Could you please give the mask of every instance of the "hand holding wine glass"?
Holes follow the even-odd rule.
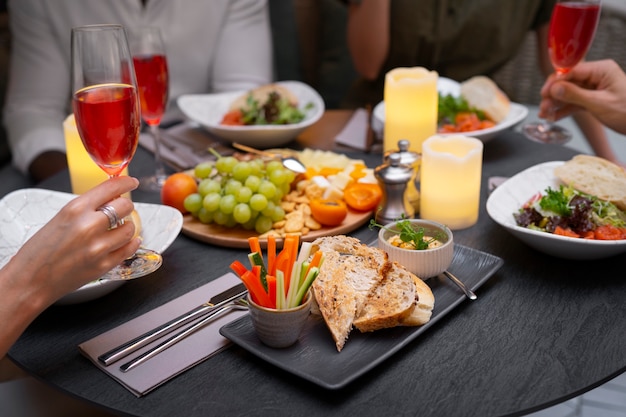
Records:
[[[164,45],[159,29],[155,27],[141,27],[130,31],[130,44],[137,81],[143,121],[148,125],[154,141],[154,151],[156,167],[155,175],[141,179],[141,188],[152,191],[159,191],[164,183],[166,176],[160,153],[160,137],[159,126],[168,102],[169,84],[168,68]]]
[[[88,153],[97,165],[111,177],[118,177],[134,156],[138,143],[140,124],[140,111],[135,74],[124,28],[120,25],[92,25],[73,28],[72,33],[71,55],[72,59],[71,77],[74,113],[80,137]],[[101,278],[110,280],[129,279],[140,277],[156,270],[162,263],[161,256],[155,252],[141,247],[135,254]],[[123,223],[112,206],[107,204],[98,209],[109,218],[110,228],[115,228],[118,223]]]
[[[558,0],[552,13],[548,38],[548,47],[551,63],[555,69],[557,78],[567,73],[584,58],[593,40],[599,19],[600,11],[600,0]],[[527,138],[541,143],[558,144],[563,144],[571,140],[571,132],[564,128],[550,123],[554,118],[554,113],[557,109],[552,109],[551,115],[544,121],[525,125],[522,129]]]

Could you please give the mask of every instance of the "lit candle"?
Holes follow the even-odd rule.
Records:
[[[97,185],[108,179],[108,175],[94,162],[85,149],[78,132],[73,114],[70,114],[65,120],[63,124],[66,148],[66,155],[68,163],[72,192],[76,194],[82,194]],[[121,175],[129,175],[126,168]]]
[[[384,133],[384,151],[395,149],[399,140],[406,139],[410,141],[410,150],[421,153],[423,141],[437,132],[438,98],[437,83],[438,73],[421,67],[396,68],[386,73],[384,89],[385,116]]]
[[[482,166],[483,143],[479,139],[457,135],[452,136],[434,136],[429,138],[423,143],[422,152],[420,217],[447,225],[451,229],[456,230],[466,228],[475,224],[478,219]]]

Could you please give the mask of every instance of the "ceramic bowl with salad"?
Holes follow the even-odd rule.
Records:
[[[562,183],[554,174],[554,169],[564,164],[564,161],[553,161],[539,164],[522,171],[504,182],[494,190],[487,201],[487,212],[492,219],[529,246],[546,254],[566,259],[585,260],[605,258],[626,252],[626,235],[617,235],[626,229],[626,214],[611,203],[601,200],[594,196],[582,193]]]
[[[191,94],[179,96],[177,103],[182,112],[191,120],[199,124],[211,133],[226,141],[239,143],[261,149],[283,146],[291,141],[305,129],[320,119],[326,109],[322,98],[313,88],[299,81],[281,81],[274,84],[288,90],[295,99],[295,105],[286,100],[270,96],[261,103],[257,101],[252,97],[248,98],[248,91],[240,91],[212,94]],[[243,97],[246,104],[247,110],[241,119],[241,123],[233,123],[227,119],[232,110],[232,105]]]
[[[510,109],[504,118],[496,123],[488,123],[481,109],[471,107],[461,94],[461,84],[448,78],[439,77],[437,85],[439,96],[439,130],[438,134],[442,135],[457,134],[461,132],[446,132],[445,128],[455,119],[457,114],[468,114],[475,129],[462,131],[461,133],[474,137],[484,142],[489,141],[505,130],[513,128],[525,119],[528,114],[528,109],[521,104],[510,102]],[[385,119],[385,105],[384,101],[375,106],[372,117],[372,128],[379,139],[382,139]]]

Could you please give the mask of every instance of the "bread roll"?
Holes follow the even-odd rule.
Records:
[[[555,168],[554,173],[562,182],[582,192],[598,197],[599,199],[611,202],[622,210],[626,210],[626,171],[621,167],[605,159],[599,157],[581,154],[566,162],[562,165]]]
[[[493,80],[485,76],[475,76],[461,83],[461,96],[464,97],[470,106],[483,111],[487,116],[497,124],[506,118],[510,110],[511,104],[509,99],[505,93],[499,88]]]

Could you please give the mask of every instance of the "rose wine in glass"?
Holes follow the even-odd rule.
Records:
[[[119,25],[91,25],[73,28],[71,34],[72,83],[73,107],[78,131],[87,152],[98,166],[111,177],[118,176],[130,162],[137,148],[140,128],[140,115],[139,102],[132,60],[124,28]],[[125,280],[140,277],[155,271],[162,264],[162,258],[158,253],[141,247],[134,255],[99,279],[104,280]]]
[[[600,0],[559,0],[553,10],[550,22],[548,41],[548,49],[551,62],[555,69],[557,78],[562,76],[568,72],[583,59],[592,43],[600,16]],[[526,124],[522,129],[527,138],[541,143],[558,144],[564,144],[572,138],[571,132],[564,128],[547,121]],[[551,109],[553,113],[557,109]],[[550,121],[555,117],[549,117]]]
[[[155,27],[145,27],[132,30],[129,39],[138,86],[142,119],[148,126],[154,141],[154,151],[156,167],[155,175],[140,180],[142,188],[152,191],[159,191],[166,179],[166,175],[160,153],[160,137],[159,126],[168,102],[169,82],[168,69],[164,46],[159,29]]]

